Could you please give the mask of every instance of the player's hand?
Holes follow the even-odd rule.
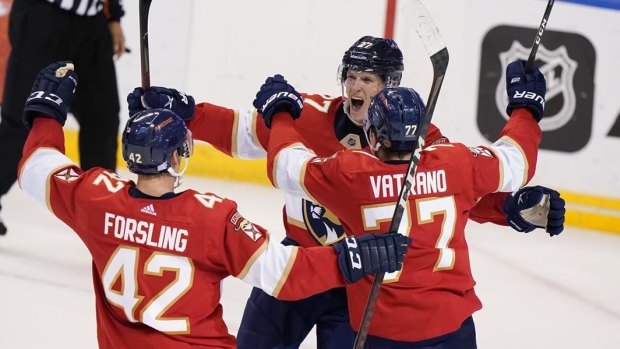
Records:
[[[263,117],[266,127],[271,129],[271,121],[276,114],[284,111],[289,112],[293,119],[299,119],[303,108],[303,99],[300,94],[296,91],[294,87],[287,82],[282,75],[277,74],[273,77],[268,77],[257,93],[253,105]]]
[[[564,230],[565,212],[565,202],[557,191],[541,186],[534,186],[532,187],[524,187],[507,197],[502,208],[507,217],[507,221],[515,230],[526,233],[530,232],[536,228],[545,228],[548,233],[552,236],[558,235]]]
[[[546,81],[544,76],[537,66],[532,66],[531,73],[526,73],[524,69],[526,62],[525,60],[515,61],[509,64],[506,69],[506,85],[509,102],[506,111],[509,117],[515,108],[527,107],[532,113],[535,119],[539,122],[543,117],[546,89]]]
[[[348,283],[353,283],[368,275],[398,271],[402,268],[404,257],[407,252],[407,245],[413,241],[409,238],[398,233],[386,233],[384,234],[369,234],[359,237],[349,236],[342,242],[335,244],[334,247],[339,254],[339,266],[342,273]]]
[[[176,113],[179,117],[185,121],[189,121],[193,118],[195,110],[195,101],[193,97],[177,90],[163,87],[151,86],[150,90],[145,93],[141,87],[136,87],[127,97],[129,113],[130,117],[136,113],[145,109],[155,109],[159,108],[168,109]]]
[[[25,125],[30,129],[35,117],[40,114],[45,114],[57,120],[63,127],[67,118],[67,110],[73,99],[78,80],[75,72],[73,63],[68,61],[61,61],[49,65],[40,71],[35,80],[29,96],[26,102],[22,118]]]

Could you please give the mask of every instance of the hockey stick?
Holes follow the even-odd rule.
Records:
[[[404,184],[401,189],[389,230],[397,233],[412,185],[415,173],[431,120],[449,61],[449,56],[447,48],[437,27],[425,6],[418,0],[414,0],[402,9],[407,18],[411,21],[420,37],[429,56],[433,67],[433,81],[426,107],[426,112],[420,127],[419,136],[407,170]],[[375,275],[362,318],[354,346],[355,349],[363,349],[385,274]]]
[[[534,42],[529,56],[525,67],[525,71],[529,73],[535,60],[536,53],[540,44],[542,35],[545,29],[555,0],[548,0],[548,3],[540,25],[537,33],[536,34]]]
[[[148,33],[148,19],[151,2],[153,0],[140,0],[139,3],[140,48],[141,58],[141,70],[142,88],[147,92],[150,88],[150,73],[149,56]]]

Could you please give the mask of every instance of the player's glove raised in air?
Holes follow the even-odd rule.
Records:
[[[74,71],[74,64],[68,61],[61,61],[49,65],[40,71],[35,80],[29,96],[26,101],[22,119],[27,128],[30,129],[35,117],[40,114],[44,114],[57,120],[63,127],[67,118],[67,111],[73,99],[75,90],[78,82],[77,75]]]
[[[342,273],[348,283],[352,283],[356,282],[366,275],[371,275],[381,273],[393,272],[401,269],[405,254],[407,253],[407,245],[413,241],[409,238],[398,233],[387,233],[383,234],[369,234],[359,237],[349,236],[344,241],[333,245],[335,249],[339,254],[339,266]]]
[[[525,60],[519,61],[515,61],[509,64],[506,69],[506,85],[509,102],[506,111],[509,117],[515,108],[519,108],[526,107],[531,111],[535,119],[539,122],[543,118],[543,114],[546,91],[546,81],[544,76],[536,66],[532,66],[530,74],[525,72]]]
[[[177,90],[163,87],[152,86],[147,93],[140,87],[136,87],[132,93],[128,94],[127,99],[130,117],[136,113],[146,109],[154,109],[159,108],[168,109],[176,113],[179,117],[185,121],[189,121],[193,118],[195,110],[195,101],[193,97]]]
[[[537,228],[545,228],[547,232],[552,236],[558,235],[564,230],[565,212],[565,202],[557,191],[541,186],[535,186],[531,187],[524,187],[507,197],[502,208],[507,217],[507,221],[516,231],[528,233]]]
[[[277,75],[267,78],[265,82],[257,93],[253,105],[263,117],[266,127],[271,129],[271,121],[276,114],[284,111],[289,112],[295,121],[300,117],[303,106],[303,99],[300,94],[296,91],[294,87],[287,82],[282,75]]]

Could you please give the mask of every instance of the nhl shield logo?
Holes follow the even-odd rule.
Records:
[[[559,129],[566,125],[571,119],[575,113],[576,105],[576,100],[575,91],[573,87],[573,81],[576,70],[578,66],[577,62],[569,57],[566,47],[563,45],[552,51],[547,49],[541,44],[536,55],[537,61],[537,65],[546,78],[547,86],[546,103],[553,103],[553,98],[560,98],[559,104],[560,110],[546,110],[544,118],[539,122],[542,131],[551,131]],[[519,41],[513,41],[509,50],[499,54],[502,75],[498,82],[495,94],[495,100],[501,115],[506,119],[509,119],[505,112],[508,102],[508,97],[506,93],[506,68],[508,64],[516,60],[527,60],[531,49],[524,47]]]
[[[543,135],[539,148],[564,152],[575,152],[585,147],[590,140],[593,120],[594,83],[596,54],[590,41],[580,34],[555,31],[547,29],[542,43],[538,50],[535,63],[545,76],[547,85],[546,99],[544,109],[544,117],[540,123]],[[483,39],[481,51],[477,114],[477,125],[482,135],[490,142],[496,141],[508,118],[506,111],[507,103],[505,69],[511,61],[528,58],[537,29],[501,25],[490,29]]]

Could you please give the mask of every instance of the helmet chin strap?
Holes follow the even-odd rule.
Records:
[[[372,153],[375,157],[377,157],[377,153],[381,145],[377,140],[377,143],[373,146],[371,146],[370,138],[369,133],[370,131],[366,132],[364,132],[365,137],[368,144]]]
[[[170,166],[167,170],[174,178],[175,176],[175,182],[174,186],[175,190],[177,188],[182,184],[183,180],[183,176],[188,167],[189,158],[183,158],[185,159],[185,163],[182,170],[178,173],[171,167]]]

